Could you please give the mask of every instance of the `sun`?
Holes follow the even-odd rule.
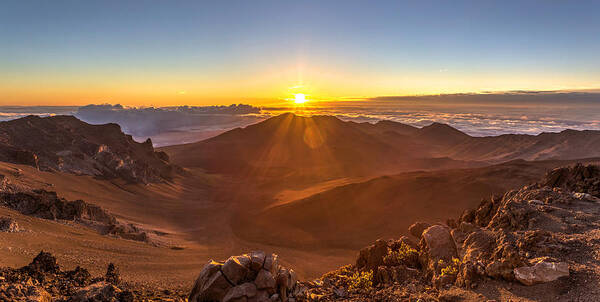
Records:
[[[294,103],[297,104],[302,104],[306,102],[307,101],[305,95],[301,93],[297,93],[296,95],[295,93]]]

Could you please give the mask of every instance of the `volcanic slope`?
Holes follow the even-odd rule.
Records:
[[[170,180],[174,173],[178,171],[177,167],[170,165],[168,156],[163,152],[156,152],[149,139],[142,143],[135,142],[130,135],[125,135],[117,124],[92,125],[81,121],[72,116],[56,116],[48,117],[28,116],[15,120],[0,122],[0,161],[29,165],[45,171],[58,171],[84,175],[90,175],[106,178],[121,178],[131,182],[149,183]]]
[[[378,238],[386,238],[399,234],[407,234],[408,227],[417,219],[431,223],[442,220],[449,216],[457,216],[465,209],[475,207],[481,200],[530,183],[540,178],[547,171],[558,166],[572,163],[572,161],[541,161],[529,162],[522,159],[501,164],[481,168],[434,171],[408,172],[335,187],[298,200],[289,200],[258,210],[246,209],[233,223],[235,231],[240,237],[255,241],[273,244],[282,242],[300,248],[310,248],[323,247],[356,249]],[[584,162],[597,162],[593,158]]]

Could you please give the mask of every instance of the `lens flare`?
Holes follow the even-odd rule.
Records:
[[[301,93],[296,93],[295,96],[294,102],[297,104],[302,104],[306,102],[307,101],[305,95]]]

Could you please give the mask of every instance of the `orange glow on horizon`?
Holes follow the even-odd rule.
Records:
[[[272,105],[283,102],[300,105],[306,103],[314,104],[325,101],[346,101],[379,96],[406,96],[460,93],[474,93],[488,91],[597,89],[599,84],[589,77],[574,77],[567,79],[533,72],[516,75],[508,73],[467,73],[449,70],[444,72],[419,70],[377,72],[338,66],[320,66],[305,64],[294,65],[274,63],[260,69],[251,69],[243,73],[232,74],[224,71],[212,70],[196,73],[176,72],[172,74],[155,70],[142,74],[135,71],[127,71],[117,74],[94,71],[82,75],[63,72],[39,72],[16,77],[0,72],[0,105],[80,105],[110,103],[131,106],[152,106],[156,107],[184,105],[198,106],[239,104],[262,105]],[[300,95],[306,96],[303,102]]]

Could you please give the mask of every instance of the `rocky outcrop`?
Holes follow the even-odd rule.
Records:
[[[596,197],[600,197],[600,167],[593,165],[587,165],[577,164],[573,166],[558,168],[547,173],[544,179],[541,183],[542,186],[553,187],[559,187],[570,191],[586,193]]]
[[[79,289],[70,300],[72,302],[93,302],[97,301],[116,302],[133,302],[134,300],[133,294],[129,291],[124,292],[112,284],[105,282],[97,282],[86,287]]]
[[[43,190],[24,190],[13,188],[9,190],[0,190],[0,205],[8,207],[26,215],[52,220],[65,220],[78,222],[97,231],[101,234],[115,236],[125,239],[145,242],[153,244],[159,244],[152,240],[151,236],[154,232],[137,227],[137,226],[119,221],[115,216],[99,206],[81,200],[69,201],[60,197],[54,192]],[[18,231],[18,227],[14,221],[10,220],[0,220],[0,230]]]
[[[92,278],[88,270],[78,267],[69,271],[62,271],[55,258],[49,253],[41,251],[30,264],[19,269],[0,268],[0,301],[31,301],[48,302],[53,301],[90,302],[103,301],[126,302],[133,302],[135,298],[133,291],[125,287],[120,287],[102,277]],[[154,292],[151,297],[141,296],[136,300],[151,300],[165,298]],[[171,301],[182,301],[182,299],[171,299]],[[112,271],[116,270],[113,264]]]
[[[95,176],[105,178],[121,178],[129,182],[143,183],[162,182],[170,180],[174,174],[183,170],[170,164],[168,156],[163,152],[155,152],[150,139],[143,143],[135,142],[131,136],[124,134],[119,126],[115,124],[93,125],[83,122],[72,116],[59,116],[47,117],[30,116],[10,121],[0,122],[0,161],[29,165],[47,171],[56,171]]]
[[[259,302],[274,301],[295,301],[295,297],[300,290],[296,273],[292,270],[279,265],[278,256],[274,254],[268,254],[260,251],[238,256],[232,256],[224,262],[216,262],[211,260],[201,271],[188,298],[189,302],[216,301],[255,301]]]
[[[21,230],[19,226],[15,220],[9,217],[0,217],[0,232],[6,232],[11,233],[18,232]]]
[[[422,234],[421,241],[419,245],[420,251],[419,259],[423,267],[427,269],[430,273],[435,274],[438,269],[439,264],[445,262],[447,263],[458,256],[455,243],[450,233],[450,229],[446,226],[442,225],[435,225],[426,229]]]
[[[326,274],[317,281],[303,283],[307,288],[304,298],[308,300],[333,301],[339,300],[354,301],[376,300],[393,301],[486,301],[476,291],[482,283],[488,286],[532,286],[531,290],[521,289],[530,293],[530,297],[553,297],[545,292],[550,289],[559,291],[554,295],[564,295],[558,300],[593,300],[598,294],[597,286],[581,279],[599,278],[594,265],[598,239],[597,230],[600,226],[600,206],[593,195],[600,186],[600,176],[596,167],[577,165],[569,168],[562,168],[551,172],[539,183],[484,200],[476,209],[465,211],[457,220],[449,219],[446,224],[437,224],[425,227],[425,223],[415,223],[410,228],[411,235],[421,239],[419,245],[411,247],[414,252],[400,252],[408,248],[394,249],[394,240],[379,240],[360,251],[355,265],[347,266]],[[410,265],[405,261],[391,261],[391,259],[409,259],[412,253],[419,255],[417,265]],[[547,283],[547,287],[537,288],[534,286]],[[404,238],[398,241],[409,242]],[[489,283],[493,278],[495,283]]]
[[[107,273],[106,271],[105,278],[106,282],[116,285],[120,284],[121,283],[121,279],[120,274],[118,269],[113,263],[109,263],[107,269]]]
[[[100,207],[92,204],[89,204],[81,200],[72,201],[68,201],[60,197],[54,192],[43,190],[31,190],[33,191],[9,192],[0,192],[0,204],[18,211],[23,214],[51,220],[86,220],[106,224],[116,224],[117,221],[115,217]]]
[[[11,284],[9,285],[0,283],[0,300],[5,301],[16,301],[39,302],[52,302],[53,300],[50,294],[42,288],[33,285]]]
[[[431,224],[423,222],[416,222],[410,226],[408,230],[410,234],[420,240],[422,235],[425,230],[431,226]]]

